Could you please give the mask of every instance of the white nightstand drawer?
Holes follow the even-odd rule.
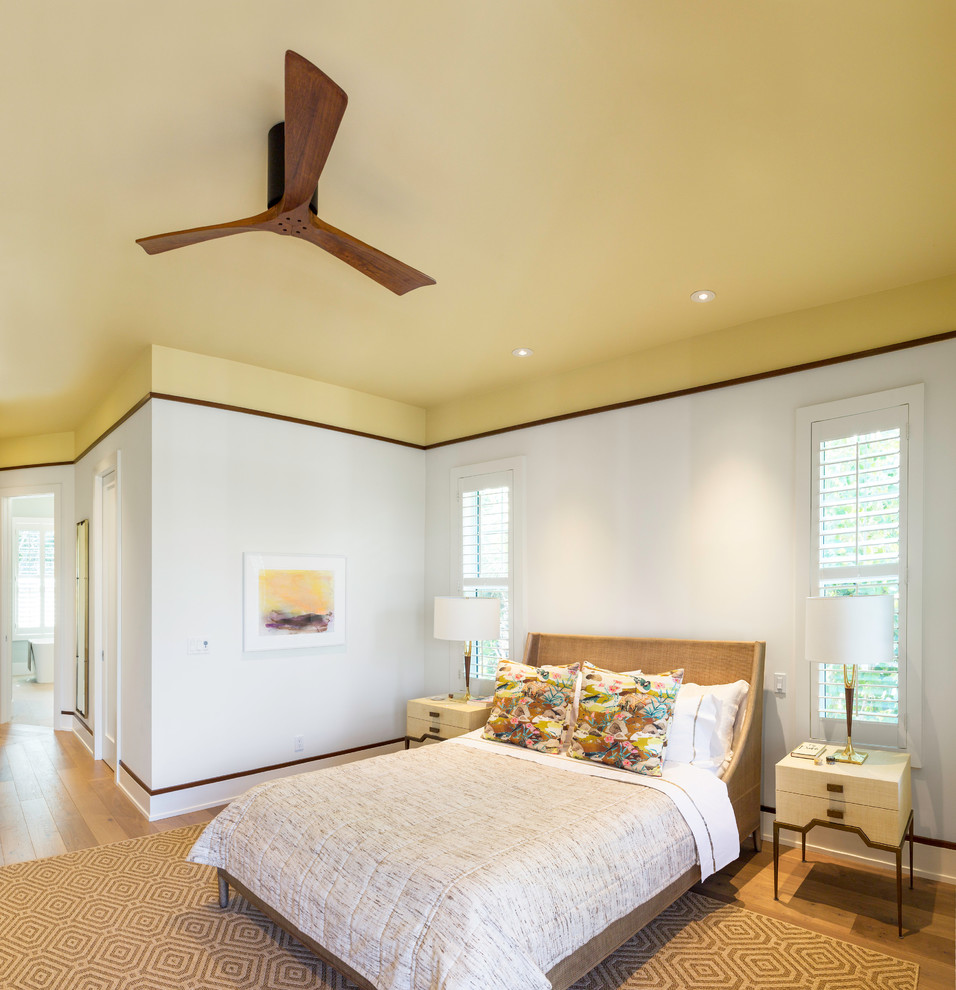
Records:
[[[824,800],[836,799],[849,803],[895,810],[901,807],[901,779],[897,777],[889,779],[862,775],[857,768],[846,769],[836,766],[816,767],[809,761],[791,757],[791,763],[800,764],[795,766],[782,762],[776,768],[776,787],[781,790]]]
[[[451,738],[464,734],[470,730],[463,727],[437,724],[430,720],[407,717],[407,723],[406,734],[417,739],[426,734],[438,735],[444,738]]]
[[[462,702],[446,700],[436,701],[428,698],[410,700],[407,704],[407,735],[417,737],[429,733],[449,738],[464,734],[485,724],[490,713],[490,705],[473,702]]]
[[[872,842],[895,846],[900,843],[909,815],[909,808],[904,812],[894,809],[887,809],[844,802],[835,796],[828,798],[791,793],[778,790],[776,796],[776,820],[794,825],[804,826],[814,819],[834,825],[840,825],[860,828]]]

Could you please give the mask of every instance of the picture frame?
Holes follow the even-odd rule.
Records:
[[[345,556],[304,554],[272,554],[243,553],[243,644],[245,652],[287,650],[343,645],[346,640],[346,560]]]

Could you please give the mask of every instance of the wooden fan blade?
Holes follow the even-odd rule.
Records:
[[[309,201],[313,195],[347,105],[347,95],[339,86],[313,64],[293,51],[287,51],[285,63],[285,149],[283,209],[289,211]]]
[[[156,254],[184,246],[257,229],[272,230],[266,225],[277,217],[280,209],[276,206],[263,213],[256,216],[225,223],[160,234],[137,239],[136,243],[140,244],[148,254]]]
[[[297,235],[312,242],[395,293],[401,295],[415,288],[435,284],[435,280],[348,234],[331,226],[310,213],[311,226]]]

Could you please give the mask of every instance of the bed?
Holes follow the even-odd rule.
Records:
[[[221,906],[227,906],[230,886],[363,990],[465,990],[470,987],[565,990],[702,878],[734,857],[747,838],[759,849],[763,643],[532,634],[528,635],[523,662],[537,668],[587,662],[607,671],[658,673],[683,668],[685,685],[724,685],[743,680],[750,686],[732,719],[732,754],[719,774],[680,764],[657,781],[601,767],[557,765],[560,758],[470,736],[258,785],[230,805],[206,829],[189,858],[218,868]],[[714,849],[717,814],[728,817],[732,852],[725,833],[719,857]],[[727,812],[702,810],[711,791]]]

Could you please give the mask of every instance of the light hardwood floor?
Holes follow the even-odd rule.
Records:
[[[904,885],[904,939],[897,938],[895,878],[890,872],[848,865],[810,852],[807,863],[801,862],[799,849],[786,849],[780,860],[780,901],[774,901],[771,843],[765,842],[762,852],[745,851],[738,860],[696,888],[703,894],[852,943],[917,962],[920,966],[919,990],[951,990],[954,986],[954,926],[956,922],[956,887],[916,877],[913,891]],[[111,770],[92,757],[72,733],[12,723],[0,725],[0,865],[38,858],[211,820],[219,808],[149,823],[113,783]]]
[[[210,820],[219,809],[211,809],[150,823],[114,784],[112,771],[102,762],[93,760],[89,752],[71,732],[55,731],[49,728],[14,722],[0,725],[0,864],[5,865],[21,861],[45,857]]]

